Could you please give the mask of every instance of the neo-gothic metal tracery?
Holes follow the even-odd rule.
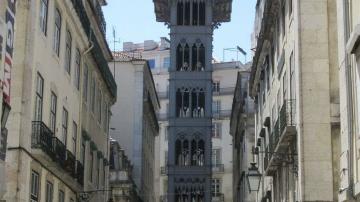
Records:
[[[201,26],[205,25],[205,4],[204,0],[178,0],[177,5],[177,25],[184,26],[191,26],[189,25],[196,26]]]
[[[180,118],[200,118],[205,117],[205,93],[203,88],[195,87],[197,88],[182,87],[177,89],[176,96],[176,116]]]

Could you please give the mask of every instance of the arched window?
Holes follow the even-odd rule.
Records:
[[[199,25],[205,25],[205,9],[206,11],[205,6],[205,2],[203,1],[199,3]]]
[[[192,68],[192,71],[197,71],[198,54],[198,48],[195,43],[192,47],[192,66],[191,64]]]
[[[196,166],[197,164],[197,156],[198,158],[197,154],[196,149],[197,151],[197,142],[194,140],[192,140],[191,145],[191,164],[192,166]]]
[[[194,25],[194,26],[199,24],[199,3],[196,1],[194,1],[192,5],[193,7],[193,13],[192,17],[193,17],[192,21],[192,25]]]
[[[204,71],[205,63],[205,48],[203,44],[201,44],[199,48],[199,54],[198,52],[199,57],[198,55],[199,66],[196,68],[200,69],[197,71]]]
[[[190,8],[191,10],[190,6],[190,2],[188,1],[186,2],[185,3],[185,14],[184,19],[185,17],[184,21],[184,25],[188,26],[189,24],[190,26]]]
[[[183,51],[184,51],[182,46],[181,45],[180,43],[177,47],[177,50],[176,55],[177,55],[176,59],[177,63],[176,61],[177,65],[177,71],[180,71],[182,69],[183,65]]]
[[[203,89],[204,88],[195,88],[189,89],[191,88],[181,87],[183,88],[178,88],[176,94],[176,116],[182,118],[187,118],[191,117],[196,118],[200,118],[205,116],[205,93]]]
[[[182,145],[180,140],[176,140],[175,147],[175,153],[176,165],[180,165],[181,161],[182,161],[181,156],[181,149]]]
[[[184,19],[184,15],[183,10],[184,12],[184,6],[183,2],[179,1],[177,4],[177,25],[183,25]]]
[[[204,141],[202,140],[201,139],[198,143],[198,160],[197,165],[199,166],[203,166],[205,161],[204,157],[205,145]]]

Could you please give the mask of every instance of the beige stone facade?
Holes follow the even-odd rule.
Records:
[[[255,50],[250,81],[250,94],[255,100],[256,105],[255,122],[255,144],[257,148],[255,154],[255,160],[260,171],[263,175],[259,190],[256,194],[257,201],[337,201],[339,184],[337,178],[339,174],[338,158],[340,154],[339,88],[338,79],[336,6],[336,0],[266,0],[257,0],[255,27],[253,38]]]
[[[114,76],[118,85],[118,102],[112,107],[113,117],[110,125],[112,129],[110,132],[111,137],[117,141],[124,150],[133,166],[132,178],[139,191],[139,196],[144,201],[155,202],[154,190],[155,156],[155,139],[159,133],[159,126],[157,120],[156,114],[160,107],[159,101],[157,95],[154,82],[148,62],[146,60],[135,58],[122,53],[114,53],[115,63],[109,63],[109,67],[115,67]]]
[[[106,1],[83,1],[57,0],[25,1],[19,0],[16,4],[16,18],[12,74],[11,101],[11,111],[8,123],[8,147],[6,159],[6,183],[7,191],[4,197],[5,201],[43,201],[47,200],[71,202],[80,200],[87,196],[89,201],[107,201],[108,195],[106,191],[97,190],[108,190],[108,167],[109,145],[108,127],[110,115],[110,108],[116,99],[116,85],[105,61],[113,59],[104,38],[104,24],[101,15],[101,7]],[[83,193],[89,191],[87,195]]]
[[[340,111],[341,127],[340,140],[341,144],[339,164],[340,172],[338,173],[340,186],[338,191],[339,195],[339,201],[358,201],[360,196],[360,185],[359,152],[360,147],[359,142],[359,135],[360,127],[359,123],[360,95],[360,83],[359,73],[360,61],[359,57],[360,55],[358,43],[360,35],[360,1],[352,0],[347,0],[341,1],[336,1],[337,6],[338,42],[338,58],[340,98]]]

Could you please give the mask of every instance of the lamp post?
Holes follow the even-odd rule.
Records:
[[[256,163],[251,163],[251,166],[249,168],[247,175],[246,175],[248,183],[249,188],[249,192],[255,191],[257,192],[259,190],[261,178],[261,173],[259,172],[257,166],[256,168]]]

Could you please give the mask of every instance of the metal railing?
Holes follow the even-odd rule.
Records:
[[[284,100],[283,104],[281,108],[279,116],[280,124],[280,134],[282,134],[286,127],[289,126],[295,126],[295,100]]]
[[[230,118],[231,114],[231,110],[213,110],[212,115],[213,113],[213,118],[215,119],[219,119]]]
[[[167,166],[162,166],[160,169],[160,174],[164,176],[167,175],[168,171]]]
[[[157,94],[160,100],[161,99],[169,99],[169,91],[159,91],[161,92],[157,92]]]
[[[76,159],[74,155],[69,151],[67,149],[66,154],[66,159],[64,165],[64,169],[70,173],[72,175],[70,176],[76,177]]]
[[[222,193],[213,193],[212,196],[212,202],[224,202],[225,201],[224,198],[224,194]]]
[[[53,159],[55,160],[56,154],[53,149],[54,149],[53,142],[54,135],[53,133],[43,122],[39,121],[33,121],[32,124],[32,138],[31,140],[32,144],[32,148],[35,148],[43,150],[43,151]]]
[[[213,95],[233,95],[235,90],[235,87],[226,87],[222,88],[213,88]]]
[[[81,185],[85,184],[84,183],[84,167],[80,161],[76,161],[76,176],[77,182]]]
[[[224,164],[213,164],[212,167],[212,172],[215,173],[223,173],[224,171]]]

